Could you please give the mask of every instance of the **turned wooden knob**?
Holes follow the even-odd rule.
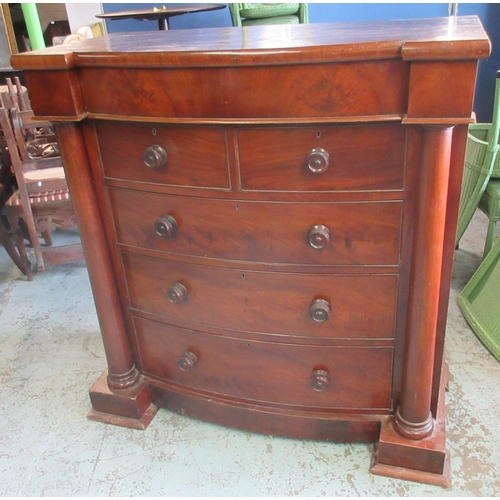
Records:
[[[186,299],[188,293],[186,288],[182,283],[176,282],[171,285],[167,291],[167,297],[169,301],[175,304],[178,304],[182,302]]]
[[[323,299],[317,299],[310,305],[310,315],[313,320],[317,322],[324,322],[328,320],[330,316],[331,312],[331,307],[328,301]]]
[[[176,233],[178,226],[177,222],[173,216],[169,215],[164,215],[157,219],[154,224],[154,228],[157,235],[162,236],[160,237],[168,238],[172,236]]]
[[[198,361],[196,355],[190,351],[184,351],[178,361],[178,367],[183,371],[190,371],[197,365]]]
[[[167,154],[165,150],[159,145],[154,145],[149,147],[144,151],[143,156],[143,160],[145,165],[150,168],[155,170],[160,168],[164,166],[167,162]]]
[[[329,153],[322,148],[314,148],[307,154],[307,167],[311,172],[316,174],[320,174],[326,171],[329,165]]]
[[[330,383],[330,376],[327,371],[321,370],[316,370],[312,372],[310,379],[311,386],[315,391],[320,392],[324,392],[328,387]]]
[[[310,246],[315,249],[321,249],[325,248],[328,244],[330,240],[330,231],[326,226],[322,225],[315,225],[309,230],[308,239]]]

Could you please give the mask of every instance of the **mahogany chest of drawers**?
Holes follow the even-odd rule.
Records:
[[[109,368],[90,390],[93,419],[144,429],[160,406],[199,418],[249,430],[299,438],[376,443],[372,472],[439,484],[449,481],[444,427],[443,362],[444,332],[466,132],[471,117],[477,60],[489,56],[489,42],[476,17],[378,23],[251,27],[114,35],[13,57],[12,66],[23,70],[36,114],[55,122],[85,250]]]

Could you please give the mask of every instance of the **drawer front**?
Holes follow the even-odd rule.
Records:
[[[327,203],[279,203],[212,200],[129,191],[120,189],[108,189],[113,209],[118,243],[178,254],[253,262],[328,265],[397,265],[399,261],[401,202]],[[165,225],[165,219],[167,215],[175,219],[177,227],[176,233],[169,237],[159,236],[155,231],[155,224]]]
[[[329,127],[319,125],[315,127],[283,128],[254,128],[242,129],[237,131],[241,184],[243,190],[303,191],[352,190],[392,190],[403,189],[405,154],[406,130],[400,125],[355,126]]]
[[[225,132],[223,128],[215,127],[183,127],[115,122],[95,122],[103,168],[105,177],[135,181],[189,187],[230,188],[229,180]],[[150,159],[152,167],[146,166],[142,156],[147,150],[150,155],[157,155]],[[158,146],[163,150],[166,156],[159,150]],[[156,151],[149,149],[154,146]]]
[[[136,318],[137,336],[142,363],[142,370],[145,374],[189,388],[243,400],[321,408],[356,409],[389,409],[391,398],[392,365],[393,349],[388,347],[342,347],[277,344],[227,338],[164,326],[158,323]]]
[[[361,275],[293,274],[258,272],[193,265],[127,254],[122,255],[127,278],[130,303],[133,309],[147,312],[173,319],[222,328],[299,337],[350,338],[393,338],[395,326],[397,283],[397,277],[393,275]]]
[[[315,64],[299,63],[229,67],[177,68],[168,67],[163,59],[155,68],[100,68],[85,67],[79,68],[80,87],[87,112],[126,116],[137,116],[139,109],[141,115],[163,118],[223,118],[230,119],[261,118],[320,117],[358,116],[404,115],[407,109],[410,62],[390,58],[385,60],[353,61],[347,63]],[[188,97],[185,92],[190,89],[194,89]],[[235,43],[241,48],[241,40]],[[46,114],[50,115],[53,111],[49,109]],[[178,62],[182,66],[182,55]],[[330,52],[329,48],[319,49]]]

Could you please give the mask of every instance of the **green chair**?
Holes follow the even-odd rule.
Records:
[[[500,238],[478,268],[459,296],[459,306],[464,316],[474,332],[496,359],[500,362]]]
[[[497,177],[493,178],[493,173],[479,202],[479,207],[483,213],[487,215],[489,219],[487,234],[483,254],[483,260],[491,249],[493,244],[496,224],[500,219],[500,171]],[[500,158],[500,154],[499,156],[496,158]]]
[[[497,168],[500,177],[500,156],[497,157],[500,125],[500,71],[498,71],[496,81],[492,124],[474,124],[470,125],[468,134],[459,211],[456,241],[457,246],[478,207],[488,185],[490,178]],[[488,210],[493,209],[489,199],[483,201],[483,205]],[[494,225],[490,240],[493,238]]]
[[[238,27],[256,25],[283,24],[303,24],[308,23],[308,4],[304,3],[267,3],[261,4],[239,3],[230,3],[229,8],[232,20],[233,26]]]

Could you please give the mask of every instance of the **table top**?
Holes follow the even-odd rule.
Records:
[[[195,4],[191,5],[177,6],[169,7],[153,8],[115,12],[105,13],[96,15],[96,17],[103,19],[109,19],[116,20],[132,18],[138,20],[158,20],[179,15],[198,12],[203,12],[222,9],[226,7],[226,4]]]

